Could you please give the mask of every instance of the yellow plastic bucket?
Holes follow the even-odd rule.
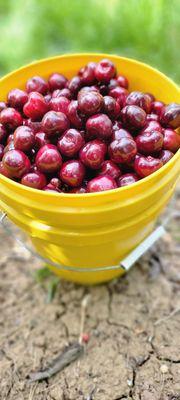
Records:
[[[21,185],[5,177],[0,174],[0,209],[6,213],[9,218],[29,235],[35,248],[40,255],[54,262],[74,267],[87,268],[116,265],[151,232],[160,213],[169,200],[174,191],[180,168],[180,150],[174,157],[162,168],[150,176],[130,186],[111,191],[87,194],[59,194],[35,190]],[[105,57],[110,58],[115,63],[119,73],[125,74],[130,82],[130,90],[150,91],[159,99],[167,103],[172,102],[180,102],[180,93],[178,87],[168,78],[156,70],[144,64],[134,60],[112,55],[90,53],[92,54],[77,54],[54,57],[35,62],[16,71],[6,76],[0,80],[0,86],[1,100],[6,99],[7,92],[14,87],[23,88],[27,79],[35,75],[40,75],[46,78],[54,71],[60,72],[69,77],[76,73],[79,68],[90,61],[97,61]],[[107,281],[120,275],[122,271],[77,272],[63,271],[56,268],[50,267],[63,278],[84,284],[93,284]]]

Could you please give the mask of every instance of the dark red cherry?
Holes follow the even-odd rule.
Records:
[[[138,152],[149,155],[155,152],[162,150],[163,144],[163,134],[158,131],[152,130],[152,131],[141,133],[136,137],[136,143]]]
[[[45,145],[50,143],[49,140],[44,132],[37,132],[35,135],[35,147],[38,149]]]
[[[56,189],[60,189],[61,187],[61,182],[59,178],[55,177],[51,179],[49,183],[49,184],[53,185]]]
[[[132,105],[128,105],[130,106],[125,106],[121,111],[121,115],[123,123],[131,128],[139,129],[144,127],[146,120],[146,114],[144,110],[138,106]]]
[[[114,163],[110,160],[106,160],[102,163],[101,168],[99,172],[99,175],[106,175],[110,176],[114,179],[117,179],[122,173],[119,167]]]
[[[121,128],[119,129],[114,131],[112,137],[113,140],[119,140],[123,138],[129,138],[133,140],[133,136],[126,130]]]
[[[84,85],[91,85],[95,83],[96,82],[95,73],[95,69],[97,64],[95,63],[88,63],[86,66],[80,69],[78,75],[80,76],[81,80]]]
[[[36,159],[35,161],[38,168],[41,172],[47,173],[51,173],[55,172],[59,170],[62,164],[62,158],[58,150],[57,151],[57,147],[51,144],[47,144],[40,148],[36,155]]]
[[[175,129],[179,127],[180,127],[180,104],[172,103],[163,108],[161,115],[160,122],[161,120],[162,125],[166,126],[170,125],[171,127]]]
[[[99,169],[101,166],[104,160],[107,149],[107,146],[102,141],[98,140],[94,140],[85,144],[80,151],[79,156],[84,165],[92,169]]]
[[[11,178],[12,178],[6,169],[3,165],[3,163],[4,162],[0,161],[0,174],[1,174],[6,177]]]
[[[8,134],[4,126],[0,123],[0,143],[4,143],[5,140]]]
[[[45,175],[40,172],[36,171],[38,172],[30,172],[24,175],[21,180],[21,184],[22,184],[29,187],[36,189],[42,189],[47,183]]]
[[[57,133],[62,133],[66,131],[69,127],[69,121],[67,117],[64,113],[60,112],[50,111],[49,112],[45,114],[42,120],[42,128],[48,137],[54,136]]]
[[[107,139],[111,137],[112,133],[112,123],[108,116],[105,114],[96,114],[98,115],[94,115],[89,118],[86,123],[86,130],[89,135],[93,137],[96,137],[102,139]]]
[[[139,176],[138,178],[137,174],[133,173],[127,173],[121,176],[117,179],[117,183],[118,187],[121,187],[130,185],[138,181],[139,180]]]
[[[158,156],[161,161],[162,161],[163,165],[167,163],[174,155],[173,152],[172,152],[168,150],[162,150],[159,155],[160,156]]]
[[[151,104],[152,102],[149,96],[144,93],[137,91],[133,91],[127,96],[126,101],[126,105],[134,105],[138,106],[143,109],[146,113],[150,113],[151,109]]]
[[[58,141],[57,146],[61,153],[67,157],[74,157],[78,152],[84,144],[84,140],[83,137],[79,131],[75,129],[69,129],[64,133]]]
[[[34,120],[40,120],[43,116],[48,110],[48,105],[45,100],[42,94],[41,94],[37,92],[31,92],[29,95],[28,100],[24,106],[23,109],[24,114],[29,118],[33,119]]]
[[[40,132],[42,130],[41,126],[41,122],[39,121],[33,121],[30,119],[24,119],[23,121],[23,125],[26,126],[27,126],[31,129],[32,129],[34,133]]]
[[[63,182],[71,187],[79,187],[82,183],[85,176],[85,168],[81,161],[77,160],[72,160],[65,162],[62,166],[62,167],[60,171],[60,178]]]
[[[115,119],[119,117],[120,113],[120,106],[118,102],[118,101],[114,100],[116,99],[110,96],[104,96],[104,111],[110,118]]]
[[[175,131],[171,129],[165,129],[164,132],[164,136],[163,149],[168,150],[174,153],[180,148],[180,135]]]
[[[61,112],[67,115],[68,111],[68,107],[70,103],[70,100],[68,98],[61,96],[60,97],[52,98],[49,103],[50,110]]]
[[[69,105],[68,107],[68,111],[67,115],[72,125],[77,129],[82,129],[83,125],[83,121],[78,112],[78,102],[76,100],[72,100]]]
[[[119,85],[120,86],[126,89],[128,89],[129,85],[128,79],[123,75],[118,75],[117,80],[117,81]]]
[[[134,167],[136,173],[142,178],[147,176],[153,173],[163,166],[163,162],[159,159],[151,156],[143,157],[145,156],[139,156],[135,158]]]
[[[54,91],[53,90],[52,97],[53,98],[55,98],[63,96],[64,97],[68,98],[70,100],[72,99],[72,95],[71,91],[67,88],[63,88],[65,89],[58,89]]]
[[[122,87],[118,86],[114,88],[109,91],[109,96],[110,96],[116,99],[120,105],[121,108],[125,106],[126,100],[128,93],[127,89],[126,89]]]
[[[28,100],[28,95],[25,91],[18,89],[12,89],[8,94],[8,103],[10,107],[16,108],[22,110],[24,105]]]
[[[24,152],[26,152],[30,151],[33,147],[35,143],[35,137],[33,132],[29,127],[23,126],[21,126],[17,128],[14,133],[14,145],[15,149],[20,150]]]
[[[82,81],[80,77],[79,76],[75,76],[67,83],[67,87],[73,95],[74,96],[76,95],[82,86]]]
[[[94,192],[98,192],[110,190],[117,188],[117,185],[115,181],[111,176],[107,175],[102,175],[104,176],[99,176],[94,178],[88,182],[87,187],[87,192],[93,193]]]
[[[7,108],[7,104],[5,102],[1,101],[0,102],[0,112],[6,108]]]
[[[111,79],[112,78],[116,75],[116,69],[114,65],[111,61],[107,59],[102,59],[97,65],[95,69],[95,76],[97,80],[104,83],[108,83]]]
[[[50,75],[48,82],[50,91],[53,92],[55,90],[60,89],[60,90],[66,87],[67,82],[68,82],[67,78],[63,75],[58,73],[54,73]]]
[[[38,76],[35,76],[29,79],[28,80],[26,84],[26,89],[28,93],[33,92],[38,92],[44,95],[46,94],[49,88],[47,83],[42,77]]]
[[[21,114],[16,110],[16,109],[8,107],[1,111],[0,116],[0,123],[3,124],[4,127],[10,130],[16,129],[18,126],[22,125],[23,121]]]
[[[90,91],[84,92],[80,91],[78,95],[78,108],[80,112],[88,116],[91,115],[96,114],[102,109],[103,105],[103,97],[99,92],[95,91]]]
[[[131,161],[135,156],[137,152],[137,147],[135,141],[129,138],[125,137],[123,139],[117,140],[112,141],[109,146],[109,155],[112,161],[116,163],[127,163]]]
[[[151,112],[157,114],[159,116],[161,115],[163,110],[165,106],[165,104],[163,102],[159,101],[153,101],[151,105]]]
[[[0,162],[2,160],[4,153],[4,147],[1,143],[0,145]]]
[[[28,158],[22,151],[18,150],[10,150],[4,154],[2,161],[3,162],[3,166],[8,173],[9,177],[14,178],[21,178],[24,174],[28,172],[30,168],[30,162]]]

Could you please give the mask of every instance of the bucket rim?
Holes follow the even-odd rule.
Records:
[[[171,164],[173,164],[180,159],[180,148],[169,161],[159,169],[150,175],[130,185],[106,191],[89,193],[76,193],[50,192],[36,189],[23,185],[10,179],[1,174],[0,175],[0,181],[10,184],[15,188],[19,187],[21,185],[21,189],[28,193],[32,193],[44,196],[47,198],[52,198],[55,196],[61,199],[65,198],[69,198],[73,199],[79,197],[83,199],[87,198],[102,197],[106,197],[114,193],[118,193],[127,192],[136,186],[136,187],[140,187],[143,183],[149,182],[160,175],[164,170],[164,172],[171,167]],[[22,72],[27,69],[34,65],[43,64],[50,61],[67,58],[69,59],[72,58],[90,57],[111,58],[118,59],[129,62],[129,63],[138,65],[147,69],[155,73],[164,79],[180,93],[180,90],[178,86],[172,79],[168,77],[157,69],[143,62],[136,60],[132,58],[120,56],[116,54],[104,53],[84,52],[86,53],[72,53],[57,55],[50,57],[39,59],[25,65],[7,74],[0,79],[0,84],[18,72]]]

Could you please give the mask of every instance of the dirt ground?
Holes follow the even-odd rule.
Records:
[[[59,283],[51,276],[43,279],[42,274],[34,273],[42,265],[25,250],[20,249],[16,243],[1,230],[0,249],[0,400],[133,400],[180,400],[180,298],[178,294],[180,286],[180,272],[178,268],[180,256],[178,224],[180,220],[178,215],[169,223],[167,233],[152,250],[141,259],[126,276],[118,280],[97,287],[85,288],[61,281]],[[30,372],[41,369],[60,353],[64,346],[78,340],[80,329],[81,307],[82,300],[87,293],[91,293],[87,310],[84,331],[90,334],[90,339],[81,358],[54,376],[39,383],[30,383],[28,379]],[[180,212],[180,194],[176,193],[176,211]]]

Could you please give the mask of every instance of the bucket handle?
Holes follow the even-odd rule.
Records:
[[[94,272],[107,271],[123,269],[124,271],[128,271],[142,255],[150,249],[155,242],[163,236],[166,232],[165,228],[161,225],[158,227],[147,237],[131,252],[117,265],[111,266],[100,267],[94,268],[95,267],[90,268],[84,267],[79,268],[70,266],[61,265],[49,260],[49,259],[43,257],[37,253],[22,241],[18,238],[15,235],[10,228],[5,225],[4,222],[7,217],[7,213],[2,213],[0,217],[0,224],[8,235],[12,237],[20,246],[24,248],[34,256],[45,263],[50,265],[53,267],[63,270],[74,272]]]

